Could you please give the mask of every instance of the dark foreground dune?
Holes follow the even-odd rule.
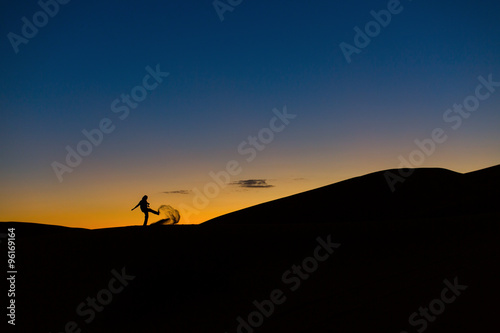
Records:
[[[18,332],[112,332],[318,332],[484,332],[497,330],[500,291],[497,285],[500,280],[499,186],[499,168],[495,167],[464,175],[437,169],[419,169],[393,193],[384,191],[376,173],[233,213],[198,226],[129,227],[93,230],[67,228],[48,231],[50,227],[34,225],[38,233],[29,232],[29,225],[22,225],[17,235],[18,270],[16,328]],[[296,217],[304,207],[316,207],[321,212]],[[3,222],[2,227],[16,224]]]

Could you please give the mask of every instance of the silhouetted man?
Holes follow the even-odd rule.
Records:
[[[146,226],[147,224],[149,212],[153,213],[154,214],[159,215],[159,212],[151,209],[149,207],[150,204],[147,202],[148,196],[146,195],[144,195],[142,199],[135,207],[131,209],[132,211],[139,206],[140,206],[141,211],[145,214],[145,218],[143,226]]]

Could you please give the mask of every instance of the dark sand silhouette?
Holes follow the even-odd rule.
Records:
[[[444,169],[434,168],[416,168],[412,175],[396,187],[396,191],[392,192],[384,176],[385,170],[350,179],[337,183],[237,211],[206,222],[207,224],[218,223],[244,224],[277,223],[306,223],[313,221],[320,223],[364,221],[371,222],[394,220],[438,218],[443,217],[456,217],[497,211],[500,190],[498,178],[500,166],[463,174]],[[397,175],[399,170],[388,170]]]
[[[62,332],[70,320],[85,332],[237,332],[239,316],[246,319],[257,307],[252,303],[269,299],[272,290],[281,289],[287,300],[275,307],[254,332],[415,332],[423,326],[411,327],[408,320],[410,315],[440,296],[446,278],[469,287],[428,324],[424,332],[487,332],[497,325],[500,271],[498,267],[500,257],[499,208],[500,166],[463,174],[441,169],[418,169],[394,193],[390,192],[381,173],[374,173],[228,214],[198,226],[144,228],[136,226],[94,230],[62,228],[53,233],[54,227],[7,222],[2,225],[18,227],[17,253],[22,271],[18,276],[16,301],[19,313],[16,328],[23,332]],[[283,274],[312,254],[319,237],[327,238],[342,245],[303,280],[295,291],[290,291],[283,282]],[[78,305],[108,287],[112,269],[119,271],[123,268],[135,278],[88,323],[76,311]]]

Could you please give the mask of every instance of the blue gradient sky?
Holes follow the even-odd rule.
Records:
[[[0,220],[30,221],[92,228],[142,223],[141,213],[129,210],[147,193],[153,207],[166,203],[178,207],[192,207],[196,191],[212,181],[208,172],[224,170],[229,160],[239,161],[242,170],[229,181],[261,179],[273,187],[247,187],[235,184],[225,186],[204,208],[184,215],[183,223],[197,223],[229,211],[382,169],[399,167],[399,155],[406,157],[416,148],[413,140],[429,138],[433,128],[442,127],[449,137],[420,166],[437,166],[465,172],[500,163],[500,87],[455,131],[442,119],[445,111],[474,93],[480,75],[500,82],[500,2],[401,0],[402,11],[348,63],[339,46],[342,41],[354,45],[355,25],[363,29],[373,18],[369,11],[387,9],[388,1],[309,2],[305,1],[243,1],[220,19],[211,1],[71,1],[60,9],[16,55],[7,35],[12,32],[21,36],[22,16],[31,19],[40,8],[35,0],[2,3],[0,18],[2,60],[0,64],[1,158]],[[67,145],[74,148],[85,138],[81,131],[97,128],[102,118],[110,118],[116,128],[70,173],[65,173],[60,183],[50,163],[65,161]],[[148,67],[157,67],[170,74],[122,121],[110,108],[112,102],[141,83]],[[239,144],[269,125],[274,109],[282,110],[285,105],[290,114],[298,115],[249,163],[238,151]],[[167,193],[182,190],[188,194]]]

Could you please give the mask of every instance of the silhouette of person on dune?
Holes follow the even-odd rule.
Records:
[[[144,195],[140,202],[133,208],[130,210],[132,211],[139,206],[140,206],[141,211],[145,214],[145,218],[143,226],[146,226],[147,224],[149,212],[150,212],[154,214],[159,215],[159,211],[155,211],[149,208],[149,204],[150,205],[147,201],[148,197],[147,195]]]

